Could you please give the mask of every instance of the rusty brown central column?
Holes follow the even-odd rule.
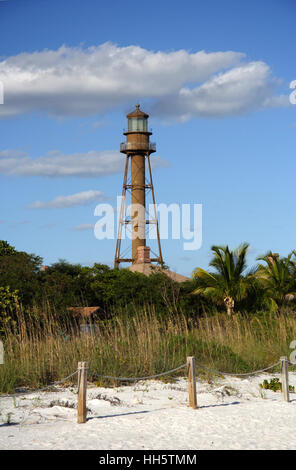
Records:
[[[132,217],[134,220],[132,228],[133,239],[132,240],[132,253],[133,263],[137,262],[138,248],[146,245],[145,230],[146,223],[145,210],[145,155],[139,155],[141,154],[131,156],[131,177],[132,185],[131,192],[132,212]]]

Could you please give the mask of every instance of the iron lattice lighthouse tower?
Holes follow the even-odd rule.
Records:
[[[128,131],[123,133],[126,137],[126,142],[121,143],[120,148],[121,153],[126,155],[125,167],[122,192],[122,197],[115,254],[114,267],[118,268],[120,263],[125,262],[130,262],[134,265],[155,262],[163,264],[155,199],[150,159],[150,155],[156,151],[156,144],[150,142],[150,136],[153,133],[148,131],[148,121],[149,115],[140,110],[140,105],[136,105],[135,110],[127,115],[128,123]],[[121,251],[121,245],[123,226],[131,226],[132,242],[132,250],[131,257],[125,257]],[[155,224],[158,249],[158,253],[153,252],[155,257],[150,258],[150,249],[146,244],[146,230],[151,224]],[[154,211],[152,220],[149,216],[146,206],[147,193],[151,191]],[[125,208],[125,203],[127,190],[131,195],[131,214],[126,217]]]

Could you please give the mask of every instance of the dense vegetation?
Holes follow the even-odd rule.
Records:
[[[91,267],[86,267],[61,260],[42,270],[42,259],[38,256],[18,251],[4,241],[0,241],[0,321],[13,317],[16,307],[20,305],[28,313],[37,308],[43,310],[50,305],[56,316],[66,315],[68,306],[99,306],[105,312],[107,317],[123,309],[130,313],[144,306],[152,306],[159,316],[168,313],[180,313],[193,318],[226,310],[230,316],[235,312],[250,314],[261,311],[281,312],[294,310],[296,303],[296,261],[295,250],[287,257],[281,257],[270,252],[258,258],[260,262],[256,268],[247,272],[246,261],[248,244],[244,244],[232,251],[227,247],[212,246],[213,257],[210,263],[211,270],[207,271],[199,268],[194,271],[192,279],[181,284],[173,281],[159,270],[148,277],[140,273],[133,273],[126,269],[117,270],[101,264],[95,264]]]
[[[295,251],[285,258],[270,252],[258,258],[258,266],[248,272],[246,264],[248,245],[244,244],[232,251],[227,247],[213,246],[209,272],[198,267],[190,280],[180,284],[174,282],[162,272],[155,272],[148,277],[125,269],[115,270],[101,264],[86,267],[61,260],[43,270],[41,257],[18,251],[4,241],[0,241],[0,335],[5,344],[5,363],[0,369],[0,392],[8,392],[20,386],[38,387],[66,375],[75,369],[78,361],[87,360],[94,372],[112,375],[149,375],[173,368],[183,363],[187,355],[196,355],[203,364],[221,370],[235,372],[245,372],[277,362],[280,355],[290,355],[289,343],[296,338],[296,260]],[[97,321],[98,333],[92,336],[80,335],[79,323],[67,308],[73,306],[100,306],[102,313]]]
[[[157,317],[154,310],[136,312],[131,319],[120,311],[113,319],[101,323],[95,335],[80,335],[78,327],[71,323],[70,328],[66,320],[57,322],[50,312],[38,312],[38,318],[31,316],[25,319],[21,309],[15,324],[6,329],[5,340],[5,363],[0,368],[0,393],[9,393],[19,388],[27,387],[37,389],[69,375],[76,370],[78,361],[87,361],[89,365],[89,379],[100,386],[123,385],[125,383],[104,379],[97,379],[96,374],[108,375],[118,377],[139,377],[148,376],[169,370],[186,363],[186,357],[194,354],[197,362],[207,367],[225,372],[240,373],[254,371],[278,362],[280,357],[291,353],[289,346],[292,339],[296,338],[296,318],[290,315],[278,317],[271,314],[265,314],[260,316],[244,317],[238,314],[233,317],[223,314],[192,319],[181,315],[170,314],[165,317]],[[215,380],[215,375],[208,374],[202,369],[198,368],[197,373],[199,377]],[[176,375],[186,375],[186,367]],[[164,380],[173,380],[174,374],[169,377],[165,375]],[[77,383],[77,376],[68,383]],[[279,373],[279,366],[273,370]]]
[[[67,308],[74,306],[99,306],[108,318],[120,309],[131,313],[141,306],[151,306],[160,314],[167,312],[176,312],[182,309],[190,315],[200,314],[203,304],[197,297],[191,295],[195,281],[186,282],[181,285],[176,283],[160,272],[156,272],[148,277],[140,273],[134,273],[126,269],[115,270],[101,264],[95,264],[91,267],[84,267],[78,264],[72,264],[62,260],[49,266],[45,270],[41,270],[42,260],[39,256],[17,251],[2,240],[0,244],[0,329],[3,322],[14,318],[17,307],[21,305],[26,315],[30,315],[33,310],[47,311],[49,305],[56,318],[61,318],[68,314]]]
[[[224,304],[230,316],[234,313],[235,309],[249,313],[262,309],[280,313],[295,307],[296,293],[296,252],[292,251],[287,257],[281,257],[277,254],[270,252],[257,258],[260,264],[247,272],[246,257],[249,245],[245,242],[235,250],[231,251],[228,246],[212,246],[213,256],[210,265],[215,270],[209,272],[199,268],[193,273],[197,283],[197,287],[194,292],[213,301],[218,305]]]

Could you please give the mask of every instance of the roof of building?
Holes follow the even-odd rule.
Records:
[[[156,265],[152,265],[151,263],[135,263],[128,267],[129,270],[133,272],[137,272],[142,273],[148,276],[154,272],[160,272],[164,274],[176,282],[184,282],[190,280],[190,278],[172,271],[166,269],[162,269]]]
[[[101,307],[96,306],[94,307],[68,307],[67,310],[73,313],[74,316],[78,316],[86,318],[92,316],[90,315],[98,313],[102,310]]]
[[[138,103],[135,107],[135,111],[134,109],[131,113],[127,114],[127,118],[140,117],[144,118],[148,118],[149,116],[149,115],[140,110],[140,106]]]

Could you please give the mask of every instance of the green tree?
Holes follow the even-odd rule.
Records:
[[[194,271],[193,276],[197,283],[197,287],[194,291],[195,294],[199,294],[218,303],[224,303],[227,310],[227,314],[231,316],[233,314],[236,303],[240,301],[247,295],[248,279],[249,275],[245,276],[244,273],[246,269],[246,257],[249,244],[244,243],[235,250],[231,251],[228,246],[212,246],[211,249],[214,255],[209,265],[214,268],[214,272],[209,272],[199,267]]]
[[[269,252],[266,255],[260,256],[256,259],[265,263],[265,264],[260,263],[257,268],[255,275],[263,287],[266,295],[273,309],[279,312],[284,305],[292,298],[296,296],[295,279],[296,268],[295,261],[295,252],[291,252],[287,257],[281,257],[277,254]]]
[[[41,271],[38,278],[39,282],[39,288],[38,297],[36,294],[36,298],[40,304],[46,299],[47,303],[56,307],[62,312],[68,307],[79,306],[92,306],[96,304],[95,297],[91,289],[91,284],[93,277],[91,270],[91,268],[83,267],[79,264],[72,264],[64,260],[60,260],[48,267],[45,271]]]
[[[9,242],[2,240],[0,240],[0,257],[3,256],[9,255],[13,255],[17,253],[16,249],[7,243]]]
[[[30,304],[33,300],[39,287],[38,282],[38,275],[42,262],[42,258],[33,254],[29,254],[25,252],[17,251],[6,242],[4,241],[0,241],[0,286],[5,287],[9,286],[12,291],[18,290],[19,301],[25,305]]]
[[[15,309],[18,305],[18,292],[16,291],[11,291],[9,286],[5,286],[7,287],[0,287],[0,333],[2,330],[2,328],[5,323],[9,323],[13,318],[13,314]]]

